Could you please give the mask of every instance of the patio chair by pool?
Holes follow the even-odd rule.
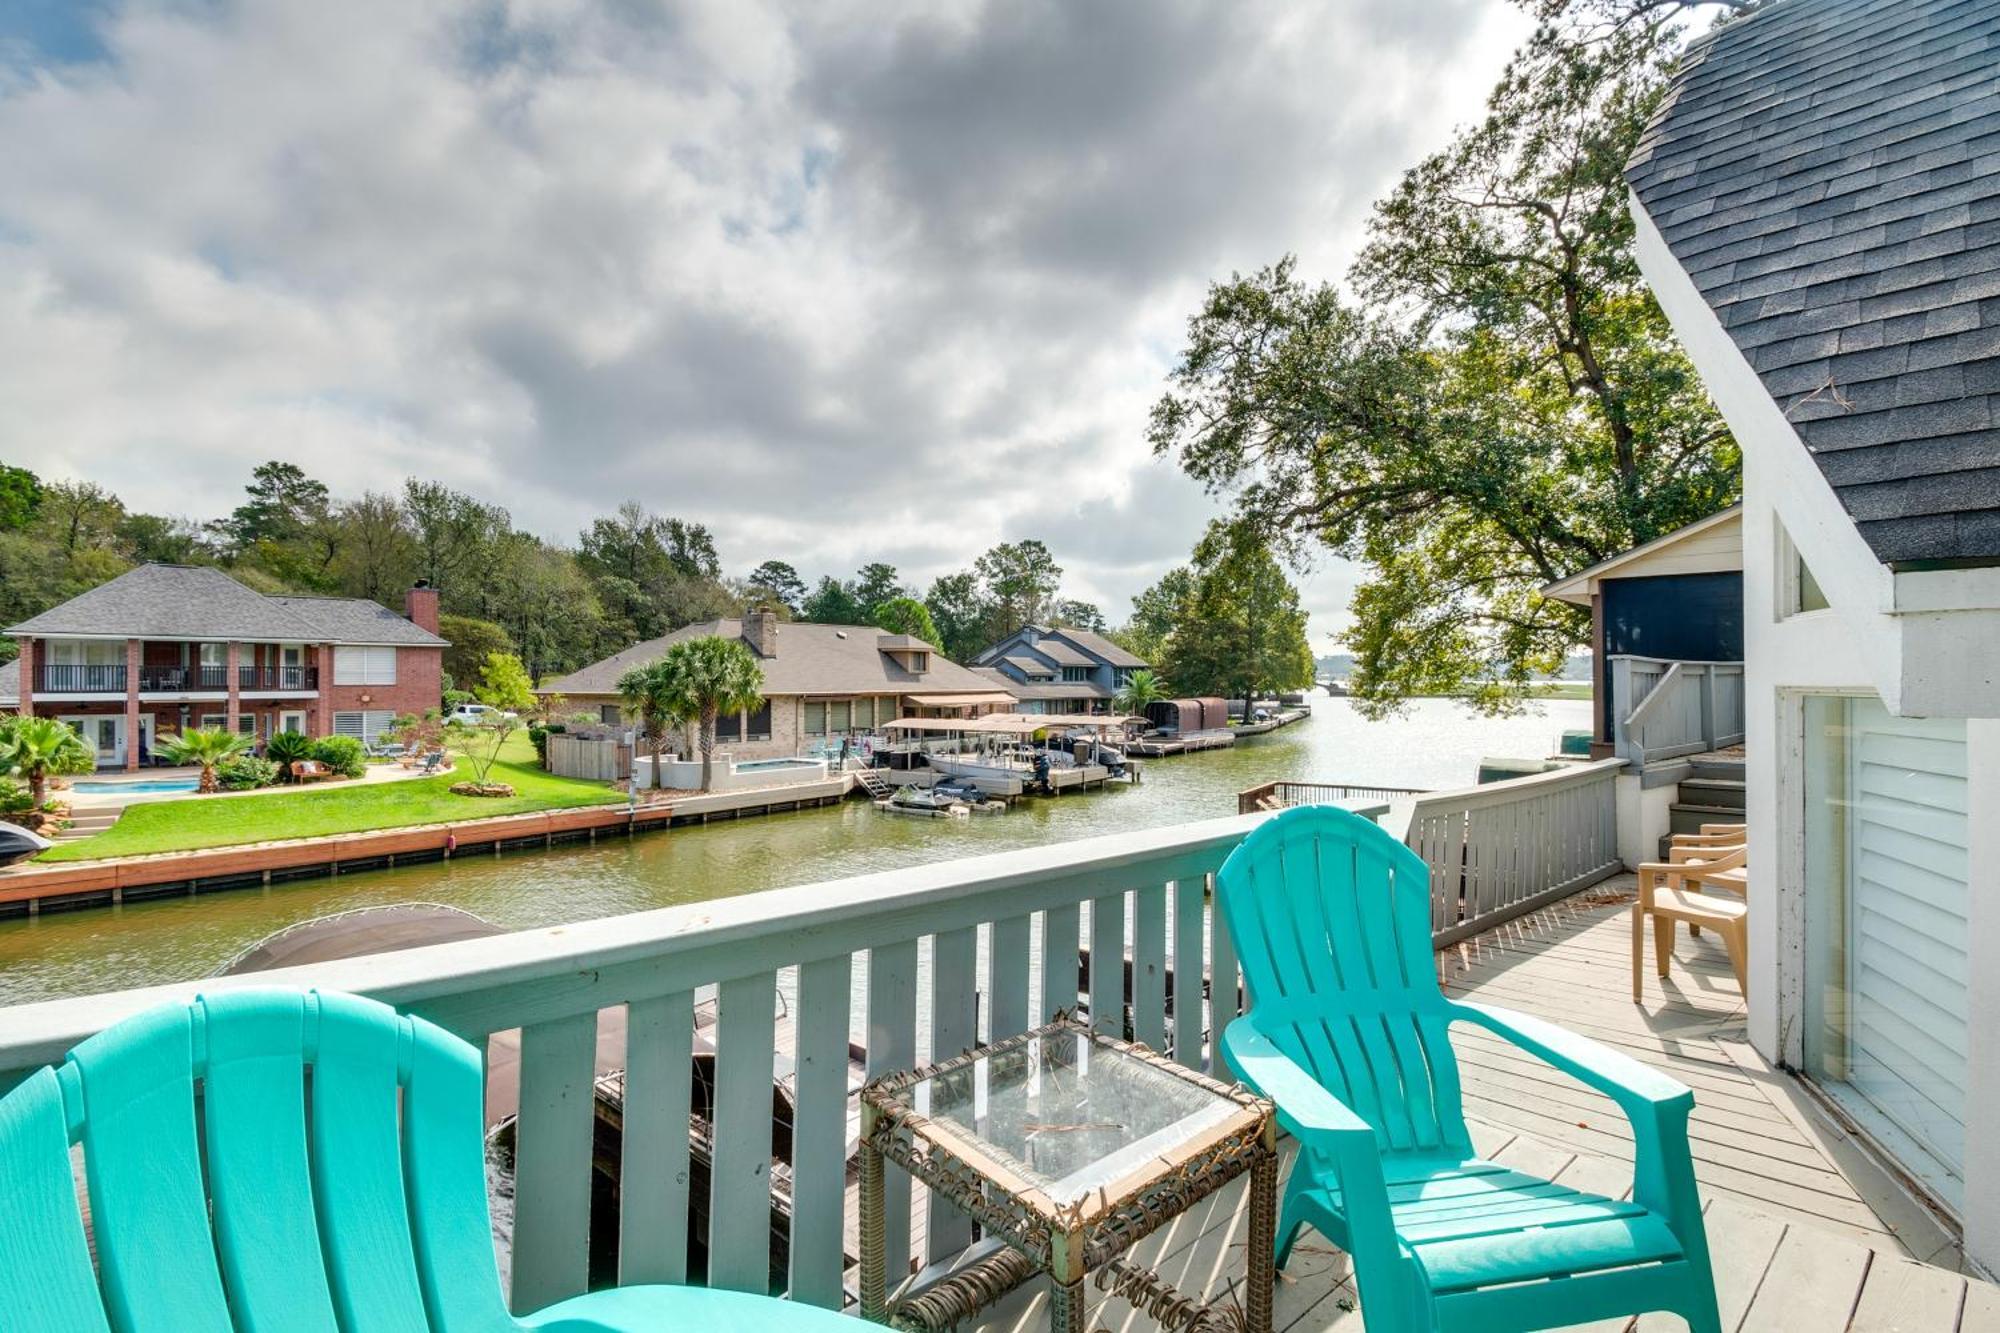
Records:
[[[1447,999],[1438,988],[1432,950],[1430,872],[1423,860],[1368,820],[1331,807],[1301,807],[1264,823],[1232,853],[1217,876],[1217,898],[1242,963],[1251,1009],[1224,1031],[1221,1050],[1233,1071],[1276,1103],[1281,1123],[1301,1141],[1277,1227],[1277,1262],[1283,1268],[1301,1229],[1309,1224],[1351,1254],[1369,1332],[1540,1329],[1659,1310],[1681,1313],[1697,1333],[1718,1333],[1720,1324],[1686,1129],[1693,1094],[1666,1075],[1554,1025],[1504,1009]],[[1630,1201],[1579,1191],[1476,1158],[1464,1120],[1449,1027],[1456,1022],[1483,1028],[1613,1099],[1630,1122],[1638,1159]]]
[[[616,1333],[637,1329],[852,1330],[853,1323],[831,1312],[764,1297],[692,1287],[630,1286],[577,1297],[517,1321],[503,1305],[486,1201],[480,1057],[467,1043],[371,1000],[336,993],[265,989],[232,991],[153,1009],[80,1043],[59,1069],[40,1069],[0,1102],[0,1308],[6,1327],[45,1332],[343,1328]],[[97,1262],[94,1267],[73,1182],[70,1148],[81,1142]]]
[[[420,773],[427,776],[439,772],[445,764],[447,756],[441,749],[424,754],[417,766]]]

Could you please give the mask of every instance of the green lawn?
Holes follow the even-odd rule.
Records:
[[[76,861],[429,824],[563,808],[624,802],[625,795],[605,784],[557,777],[540,770],[525,732],[510,738],[490,778],[513,785],[518,795],[508,799],[455,796],[447,788],[469,775],[461,759],[459,770],[427,778],[384,783],[351,782],[290,792],[223,798],[196,797],[132,805],[112,828],[101,834],[59,846],[37,859],[42,863]]]

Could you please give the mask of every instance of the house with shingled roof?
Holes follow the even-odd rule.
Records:
[[[2000,1096],[2000,973],[1975,962],[2000,950],[2000,824],[1981,815],[2000,808],[2000,8],[1986,0],[1778,0],[1696,42],[1627,172],[1643,271],[1742,447],[1750,937],[1749,1038],[1764,1060],[1797,1071],[1838,1128],[1892,1169],[1924,1205],[1959,1230],[1972,1261],[2000,1271],[2000,1140],[1976,1128]]]
[[[758,708],[718,720],[717,739],[739,761],[783,757],[875,741],[887,723],[907,716],[958,717],[1012,709],[1016,695],[948,659],[923,639],[867,626],[782,621],[769,609],[757,608],[742,617],[698,622],[634,645],[562,677],[542,682],[536,693],[588,709],[610,726],[626,722],[618,680],[630,670],[659,659],[672,645],[709,635],[741,640],[755,655],[763,675],[763,698]]]
[[[368,599],[262,594],[213,567],[147,563],[4,630],[21,645],[18,659],[0,669],[0,709],[59,717],[84,734],[102,768],[133,770],[151,761],[156,736],[192,727],[223,727],[262,740],[277,731],[352,735],[372,745],[399,714],[423,712],[440,704],[444,639],[438,635],[438,593],[422,583],[409,591],[403,615]]]
[[[1011,691],[1020,699],[1024,713],[1085,714],[1107,712],[1110,702],[1136,672],[1147,668],[1147,663],[1101,634],[1075,628],[1026,625],[975,655],[969,666],[1001,687]]]

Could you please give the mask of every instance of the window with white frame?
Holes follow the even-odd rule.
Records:
[[[345,645],[334,649],[334,685],[392,685],[396,683],[396,648],[387,646]]]
[[[335,711],[333,718],[335,734],[355,737],[370,746],[377,744],[382,735],[391,729],[396,715],[391,711],[383,710]]]

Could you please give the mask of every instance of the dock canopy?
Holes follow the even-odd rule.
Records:
[[[920,707],[949,707],[999,705],[1010,705],[1018,702],[1013,694],[995,691],[990,693],[916,694],[905,696],[910,705]]]
[[[1147,705],[1147,718],[1156,726],[1186,734],[1200,731],[1222,729],[1228,727],[1228,711],[1226,702],[1220,698],[1204,697],[1200,698],[1183,698],[1161,701]]]
[[[972,734],[1031,734],[1041,730],[1060,731],[1080,729],[1107,730],[1121,728],[1140,719],[1128,717],[1104,717],[1079,715],[1012,714],[992,714],[975,718],[902,718],[883,724],[884,731]]]

